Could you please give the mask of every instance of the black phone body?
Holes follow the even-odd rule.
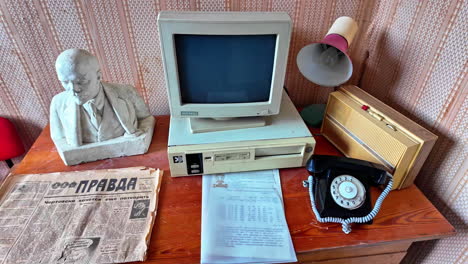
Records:
[[[306,164],[306,168],[313,177],[313,193],[317,210],[321,217],[339,217],[345,219],[352,217],[364,217],[372,211],[371,198],[369,194],[370,186],[375,186],[384,184],[387,179],[387,173],[384,166],[361,160],[335,156],[319,155],[313,155]]]

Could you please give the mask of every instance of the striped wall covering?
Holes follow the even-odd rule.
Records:
[[[51,98],[62,90],[54,70],[55,59],[60,52],[71,47],[87,49],[98,57],[103,67],[103,80],[134,85],[148,104],[153,115],[169,114],[164,81],[156,21],[159,10],[248,11],[287,11],[291,17],[294,25],[287,71],[286,84],[293,100],[298,106],[318,102],[324,103],[331,89],[314,85],[301,76],[295,63],[297,53],[306,44],[321,39],[336,18],[343,15],[354,17],[361,27],[350,50],[355,70],[350,83],[356,84],[437,134],[439,139],[416,183],[457,229],[457,236],[441,240],[414,244],[405,259],[405,263],[467,263],[468,179],[467,111],[468,5],[466,0],[428,0],[422,1],[380,0],[251,0],[55,0],[0,0],[0,115],[11,119],[17,127],[28,149],[48,122],[48,109]],[[0,162],[0,176],[7,174],[7,166]]]

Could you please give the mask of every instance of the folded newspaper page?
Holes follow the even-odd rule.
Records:
[[[159,169],[141,167],[42,174],[10,175],[0,187],[0,264],[61,263],[91,264],[96,263],[118,263],[145,260],[153,224],[155,219],[162,173]]]
[[[278,169],[261,171],[207,175],[203,175],[202,196],[202,208],[201,263],[284,263],[297,261],[294,249],[285,216],[279,173]]]

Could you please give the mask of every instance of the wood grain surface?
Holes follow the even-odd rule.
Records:
[[[43,131],[21,163],[13,168],[11,178],[16,174],[37,173],[130,167],[135,166],[148,166],[164,170],[156,221],[151,238],[147,263],[200,263],[201,191],[201,176],[171,178],[167,157],[167,144],[169,121],[169,116],[158,116],[152,143],[147,154],[129,157],[116,158],[72,166],[64,165],[51,141],[48,125]],[[335,250],[353,247],[360,248],[368,246],[382,245],[434,239],[452,235],[456,232],[449,223],[414,185],[406,189],[391,192],[384,202],[381,210],[371,225],[353,225],[353,232],[346,236],[341,230],[341,224],[319,224],[311,211],[307,188],[302,187],[302,181],[309,176],[305,168],[281,169],[281,177],[286,217],[298,258],[302,255],[325,250]],[[315,136],[317,143],[315,154],[341,155],[338,151],[320,136]],[[381,190],[373,189],[372,196],[374,200]],[[312,133],[319,133],[316,129]]]

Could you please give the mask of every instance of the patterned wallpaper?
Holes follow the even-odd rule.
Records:
[[[467,259],[468,190],[467,101],[468,7],[466,0],[443,1],[439,0],[418,1],[414,0],[304,0],[300,1],[288,0],[87,0],[0,0],[0,115],[11,119],[18,129],[28,149],[48,122],[48,109],[51,98],[62,90],[54,70],[55,57],[62,51],[71,47],[87,49],[98,57],[103,66],[103,76],[106,81],[132,84],[137,88],[155,116],[169,113],[163,76],[156,20],[159,10],[252,11],[287,11],[291,17],[294,25],[287,71],[286,84],[293,100],[298,105],[326,101],[330,88],[318,87],[301,76],[295,64],[296,53],[306,44],[321,39],[336,18],[343,15],[352,16],[361,26],[350,51],[355,71],[350,83],[358,85],[438,135],[439,139],[416,183],[457,229],[457,236],[437,241],[425,242],[414,244],[403,262],[410,263],[465,263]],[[6,165],[0,163],[0,176],[7,173]]]

